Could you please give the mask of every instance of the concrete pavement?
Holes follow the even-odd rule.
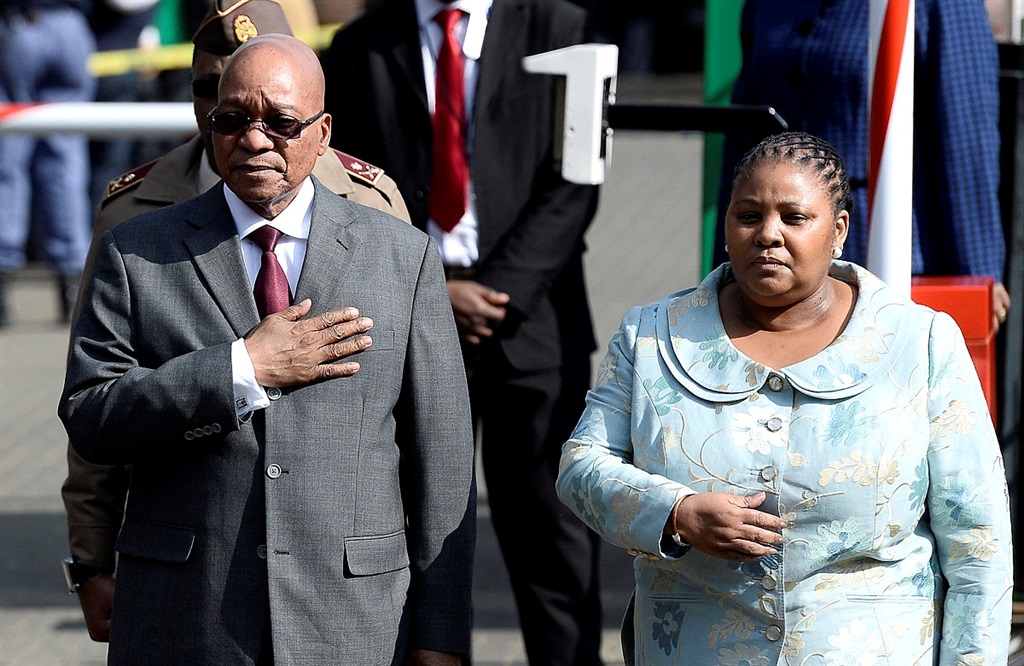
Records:
[[[59,489],[66,472],[65,454],[66,438],[55,412],[63,380],[67,332],[57,321],[57,304],[52,275],[43,267],[32,266],[16,275],[12,287],[13,325],[0,332],[0,620],[0,665],[81,666],[104,663],[105,647],[88,639],[75,597],[66,594],[58,561],[66,554],[66,528]],[[587,239],[590,248],[586,260],[599,344],[604,345],[628,307],[696,283],[699,271],[699,243],[701,137],[621,132],[615,136],[613,172],[603,190],[600,210]],[[525,664],[515,611],[506,576],[488,518],[486,489],[482,489],[475,589],[474,664]],[[622,663],[616,632],[632,586],[630,558],[610,545],[604,551],[602,572],[606,630],[601,650],[608,664]]]

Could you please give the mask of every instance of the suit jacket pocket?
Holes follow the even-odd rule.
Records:
[[[372,341],[371,345],[364,353],[379,351],[387,351],[395,349],[396,334],[394,330],[382,330],[370,329],[367,333],[370,337]],[[350,359],[341,359],[342,362]]]
[[[409,559],[404,531],[385,535],[350,537],[345,539],[345,566],[347,573],[353,576],[368,576],[400,570],[409,566]]]
[[[190,528],[129,518],[125,520],[117,539],[116,550],[121,554],[166,562],[181,563],[186,561],[190,555],[195,541],[195,531]]]

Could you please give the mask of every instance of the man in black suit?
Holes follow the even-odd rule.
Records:
[[[437,240],[447,272],[449,293],[462,340],[476,422],[482,429],[482,458],[492,517],[515,593],[529,659],[532,664],[599,664],[600,617],[597,538],[560,505],[553,490],[561,444],[568,438],[582,410],[590,380],[589,357],[595,346],[582,266],[583,236],[596,210],[597,188],[570,184],[561,177],[555,147],[555,80],[522,71],[522,57],[582,42],[586,13],[561,0],[381,0],[365,15],[338,33],[324,59],[328,83],[327,109],[337,119],[332,144],[382,166],[394,178],[410,210],[412,222]],[[462,143],[456,151],[448,143],[453,132]],[[440,198],[454,189],[455,205]],[[448,78],[453,64],[463,78]],[[438,123],[448,118],[447,132]]]

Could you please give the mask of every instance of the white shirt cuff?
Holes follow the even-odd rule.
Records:
[[[271,403],[263,387],[259,385],[256,379],[254,366],[242,339],[239,339],[232,343],[231,352],[233,381],[234,403],[236,410],[236,415],[240,418],[254,410],[266,408]]]

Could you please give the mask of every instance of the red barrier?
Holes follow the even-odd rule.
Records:
[[[994,281],[992,277],[958,276],[915,276],[912,280],[911,296],[915,302],[952,315],[962,331],[986,397],[993,424],[997,424],[997,393],[995,332],[993,327],[992,292]]]

